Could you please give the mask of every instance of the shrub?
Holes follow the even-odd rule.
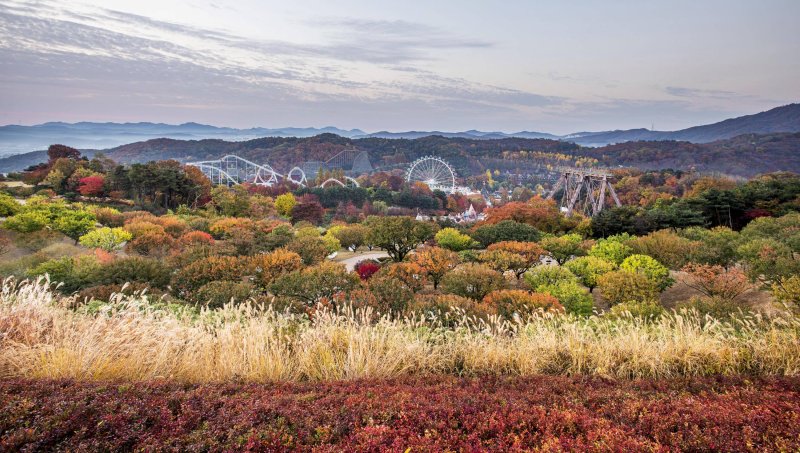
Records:
[[[231,237],[231,231],[240,228],[243,230],[253,230],[255,227],[255,222],[248,218],[225,217],[212,223],[209,228],[210,233],[217,239],[226,239]]]
[[[670,276],[669,270],[653,258],[646,255],[632,255],[624,259],[620,266],[620,270],[623,270],[642,274],[655,283],[659,290],[662,291],[671,286],[674,281]]]
[[[80,237],[79,241],[81,245],[91,248],[98,248],[110,252],[118,248],[127,241],[131,240],[132,234],[119,227],[111,228],[107,227],[103,227],[92,231]]]
[[[166,232],[162,226],[149,221],[141,220],[136,219],[125,224],[123,229],[131,234],[132,238],[136,238],[148,234],[166,234]]]
[[[800,311],[800,276],[794,275],[795,276],[779,278],[771,287],[772,294],[776,297],[776,299],[788,305],[796,311]]]
[[[576,281],[560,281],[559,283],[542,285],[535,288],[537,293],[547,293],[557,298],[567,313],[585,316],[591,315],[593,311],[593,300],[587,289],[581,286]]]
[[[654,300],[658,299],[659,290],[656,284],[652,280],[648,279],[645,275],[623,270],[606,273],[598,278],[598,285],[602,293],[604,300],[611,306],[622,303],[629,302],[640,302]]]
[[[144,256],[148,256],[156,258],[162,258],[168,255],[170,251],[175,246],[175,240],[169,234],[153,233],[148,233],[138,237],[130,242],[127,246],[127,250],[131,251]]]
[[[107,284],[123,284],[129,282],[139,282],[148,283],[154,288],[166,289],[170,282],[170,278],[172,270],[167,264],[159,260],[133,256],[135,257],[131,257],[119,258],[98,268],[92,276],[94,284],[106,285]]]
[[[90,210],[100,224],[110,227],[120,227],[124,225],[124,216],[116,209],[108,207],[92,207]]]
[[[254,288],[252,284],[247,282],[217,281],[213,281],[204,285],[197,290],[193,298],[197,303],[206,305],[210,308],[219,308],[226,304],[247,301],[253,294]]]
[[[0,217],[8,217],[12,216],[16,214],[20,211],[21,205],[12,197],[4,193],[0,193]]]
[[[478,264],[467,263],[462,265],[445,275],[442,281],[442,285],[445,291],[453,294],[478,300],[482,300],[486,295],[493,291],[503,288],[506,283],[504,277],[498,272],[486,266]]]
[[[357,275],[348,272],[343,265],[326,261],[318,265],[280,276],[270,285],[270,291],[275,295],[297,299],[310,307],[320,302],[328,302],[335,305],[334,296],[341,293],[346,294],[360,286],[360,281]]]
[[[81,301],[85,300],[89,301],[93,300],[107,302],[113,294],[120,294],[131,295],[144,292],[153,299],[159,298],[165,293],[161,290],[157,289],[152,289],[148,283],[138,282],[132,282],[134,283],[119,284],[99,285],[86,288],[82,290],[78,293],[78,297]]]
[[[533,288],[545,285],[555,285],[564,282],[578,282],[578,277],[565,267],[552,265],[543,265],[535,268],[525,274],[525,281]]]
[[[74,210],[66,210],[58,215],[53,222],[53,227],[58,231],[75,241],[76,245],[81,237],[95,228],[96,220],[92,214],[84,210],[76,209]]]
[[[2,224],[3,228],[22,233],[29,233],[39,231],[41,230],[50,223],[49,217],[43,212],[34,210],[21,212],[6,219]]]
[[[427,283],[427,274],[426,270],[416,263],[410,262],[405,262],[401,263],[392,263],[382,267],[380,271],[376,275],[396,278],[401,281],[414,292],[421,290]]]
[[[528,267],[525,260],[522,256],[503,250],[497,250],[488,250],[476,255],[476,261],[485,264],[495,270],[502,273],[511,271],[517,276],[517,270]]]
[[[615,266],[613,263],[593,256],[579,257],[568,262],[564,266],[580,279],[583,285],[589,288],[590,292],[598,285],[598,278],[603,275],[614,270]]]
[[[73,257],[64,257],[47,261],[40,264],[34,267],[27,272],[28,276],[32,277],[41,276],[46,274],[50,276],[50,281],[54,283],[63,283],[59,288],[63,293],[72,293],[90,285],[93,280],[93,275],[100,266],[94,257],[88,256]]]
[[[172,285],[178,292],[178,296],[187,297],[202,286],[213,281],[241,281],[249,267],[247,261],[236,257],[220,256],[210,256],[210,257],[198,260],[183,268],[179,269],[172,278]]]
[[[460,232],[454,228],[445,228],[436,233],[435,238],[436,241],[439,246],[452,251],[456,252],[472,248],[478,244],[469,236]]]
[[[208,233],[200,231],[191,231],[184,234],[179,238],[178,243],[183,246],[190,246],[205,245],[209,246],[214,245],[214,240],[212,236]]]
[[[278,277],[301,269],[303,264],[301,256],[294,252],[284,249],[278,249],[268,253],[260,254],[254,256],[249,259],[248,267],[255,277],[257,284],[262,288],[268,288],[271,283]]]
[[[414,291],[397,278],[386,276],[378,276],[369,280],[368,288],[375,299],[375,307],[381,313],[391,313],[396,314],[403,313],[406,309],[410,301],[414,300]]]
[[[364,260],[357,263],[354,267],[355,271],[363,281],[369,280],[371,277],[381,269],[381,267],[379,263],[373,260]]]
[[[522,290],[498,290],[490,293],[483,298],[483,303],[495,309],[498,314],[508,319],[512,319],[515,313],[524,319],[535,313],[546,311],[564,312],[564,308],[556,297],[549,294],[533,293]]]

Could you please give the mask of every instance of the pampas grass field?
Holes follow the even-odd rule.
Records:
[[[195,383],[235,380],[247,382],[321,381],[451,374],[462,376],[513,375],[590,375],[622,379],[744,374],[793,376],[800,374],[800,319],[788,314],[771,318],[744,314],[724,323],[690,311],[674,312],[648,322],[640,319],[581,318],[564,315],[545,315],[510,322],[493,319],[486,321],[464,318],[455,323],[432,319],[375,317],[370,311],[346,309],[335,311],[320,309],[311,317],[279,312],[247,304],[214,310],[182,310],[152,302],[147,295],[115,296],[93,311],[72,308],[76,300],[57,294],[46,280],[17,282],[5,280],[0,295],[0,378],[56,378],[140,381],[158,379]]]

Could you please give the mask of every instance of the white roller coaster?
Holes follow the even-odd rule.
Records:
[[[410,164],[406,174],[407,183],[421,182],[425,183],[431,190],[441,190],[448,193],[454,193],[456,190],[456,179],[455,172],[448,162],[438,157],[434,156],[426,156],[416,160]]]
[[[241,157],[233,155],[225,155],[221,159],[186,163],[200,169],[210,180],[212,184],[223,185],[234,185],[246,183],[263,186],[273,186],[281,180],[287,181],[301,187],[307,187],[308,181],[305,173],[300,167],[294,167],[285,175],[280,174],[267,164],[257,164]],[[330,184],[337,184],[344,187],[349,185],[360,187],[357,181],[351,177],[345,176],[343,181],[331,177],[319,186],[324,187]]]

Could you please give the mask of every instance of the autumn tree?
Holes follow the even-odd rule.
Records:
[[[449,293],[477,300],[482,300],[485,296],[491,292],[505,287],[505,278],[498,272],[486,266],[472,263],[468,263],[460,266],[445,275],[442,281],[442,287]]]
[[[704,295],[710,298],[717,298],[727,301],[733,302],[743,294],[753,288],[744,272],[737,268],[727,268],[717,265],[709,265],[705,264],[689,263],[680,270],[686,273],[684,284],[700,292]]]
[[[551,285],[556,285],[562,282],[578,282],[578,277],[565,267],[550,265],[536,267],[524,275],[525,280],[529,286],[535,289],[542,286]]]
[[[291,213],[292,222],[295,223],[302,221],[306,221],[316,225],[317,224],[321,223],[324,213],[324,209],[320,202],[313,196],[306,196],[297,201],[297,202],[293,207]]]
[[[339,241],[342,246],[352,251],[357,251],[359,247],[363,246],[370,231],[364,226],[356,224],[357,225],[348,225],[336,230],[333,234]]]
[[[563,230],[563,218],[554,200],[547,200],[535,195],[527,203],[521,202],[510,202],[498,207],[489,208],[486,213],[486,217],[485,224],[496,224],[505,220],[512,220],[521,223],[527,224],[547,233],[556,233]]]
[[[384,266],[378,271],[377,276],[385,276],[394,278],[400,281],[414,292],[421,290],[427,283],[427,270],[415,262],[402,262],[400,263],[392,263]]]
[[[590,289],[590,293],[598,284],[598,278],[603,275],[614,270],[616,266],[611,262],[592,256],[579,257],[565,263],[564,267],[568,269],[580,279],[583,285]]]
[[[289,251],[294,252],[300,256],[305,265],[313,265],[322,261],[330,254],[325,242],[322,237],[302,236],[294,239],[285,246]]]
[[[635,253],[645,255],[651,256],[671,269],[678,269],[687,263],[693,250],[703,247],[703,244],[686,239],[669,230],[659,230],[648,234],[648,235],[636,238],[627,243],[632,248]]]
[[[435,238],[436,241],[439,246],[456,252],[472,248],[477,244],[471,237],[458,231],[457,229],[448,227],[442,229],[436,233]]]
[[[567,234],[557,237],[553,236],[545,238],[539,243],[558,264],[562,265],[574,256],[586,255],[586,252],[582,246],[583,239],[580,235],[574,234]]]
[[[588,255],[609,261],[617,265],[621,264],[624,259],[633,254],[633,249],[626,244],[634,238],[627,234],[621,234],[602,239],[596,242],[589,250]]]
[[[411,255],[411,261],[417,264],[423,268],[433,284],[434,289],[438,288],[439,283],[446,273],[454,269],[459,263],[459,257],[457,253],[440,247],[426,247]]]
[[[401,262],[409,252],[413,250],[419,245],[433,236],[434,232],[434,226],[427,222],[418,221],[410,217],[377,217],[371,216],[363,223],[370,231],[367,238],[368,242],[385,250],[395,262]]]
[[[545,253],[544,248],[538,244],[533,242],[509,241],[502,241],[493,244],[488,247],[489,251],[499,250],[511,253],[521,257],[522,261],[515,265],[510,267],[510,270],[513,270],[517,279],[520,279],[523,274],[540,263],[541,258]]]
[[[281,215],[285,217],[290,217],[293,209],[297,202],[297,201],[293,194],[289,192],[276,197],[274,202],[277,212]]]
[[[81,178],[78,190],[83,196],[99,196],[103,194],[104,188],[105,178],[101,175],[93,175],[87,177]]]
[[[541,237],[541,232],[533,226],[511,220],[503,220],[497,223],[484,225],[477,228],[472,232],[471,236],[485,248],[494,243],[504,241],[537,242]]]
[[[671,286],[674,281],[670,276],[669,270],[655,259],[649,256],[636,254],[628,257],[620,264],[620,270],[641,274],[648,278],[658,287],[660,292]]]

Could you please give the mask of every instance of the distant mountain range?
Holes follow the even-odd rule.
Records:
[[[192,123],[173,125],[158,123],[97,123],[87,122],[73,123],[53,122],[32,126],[9,125],[0,127],[0,156],[16,154],[44,149],[52,143],[62,143],[81,149],[107,149],[130,143],[157,138],[168,138],[186,140],[218,139],[230,141],[243,141],[264,137],[294,137],[303,138],[329,133],[348,138],[414,139],[431,136],[487,140],[508,138],[549,139],[565,141],[587,146],[601,146],[632,141],[647,141],[678,140],[696,143],[706,143],[750,133],[761,134],[788,132],[800,132],[800,104],[790,104],[756,114],[726,120],[712,124],[693,127],[677,131],[658,131],[639,129],[591,132],[579,132],[562,136],[541,132],[524,131],[511,133],[472,130],[460,132],[425,131],[390,132],[386,131],[367,133],[358,129],[345,130],[334,127],[315,128],[311,127],[262,128],[239,129]]]
[[[0,127],[0,155],[6,155],[44,149],[51,144],[60,143],[81,149],[106,149],[129,143],[157,138],[168,138],[190,140],[217,138],[232,141],[243,141],[265,136],[282,137],[309,137],[325,133],[331,133],[346,137],[362,136],[366,133],[358,129],[346,130],[333,127],[315,128],[300,128],[292,127],[272,129],[259,127],[247,129],[239,129],[192,123],[176,125],[143,122],[137,123],[103,123],[83,122],[77,123],[50,122],[32,126],[9,125]]]
[[[47,159],[44,149],[51,143],[61,143],[80,148],[84,155],[91,156],[99,150],[121,162],[141,162],[160,159],[176,159],[183,162],[216,158],[231,152],[286,170],[299,162],[325,160],[343,149],[354,148],[365,150],[375,159],[382,159],[384,163],[403,162],[430,153],[461,160],[459,164],[467,175],[506,163],[489,163],[486,159],[506,159],[502,155],[505,151],[527,150],[590,157],[610,166],[622,165],[643,168],[694,169],[745,176],[777,170],[800,171],[800,104],[791,104],[760,113],[672,132],[638,129],[621,131],[583,132],[562,136],[536,132],[501,133],[472,130],[456,133],[415,131],[402,133],[382,132],[367,134],[359,130],[344,130],[333,128],[232,129],[189,123],[174,125],[147,123],[48,123],[36,126],[0,126],[0,153],[13,154],[13,144],[34,143],[34,151],[0,158],[0,172],[18,171]]]

